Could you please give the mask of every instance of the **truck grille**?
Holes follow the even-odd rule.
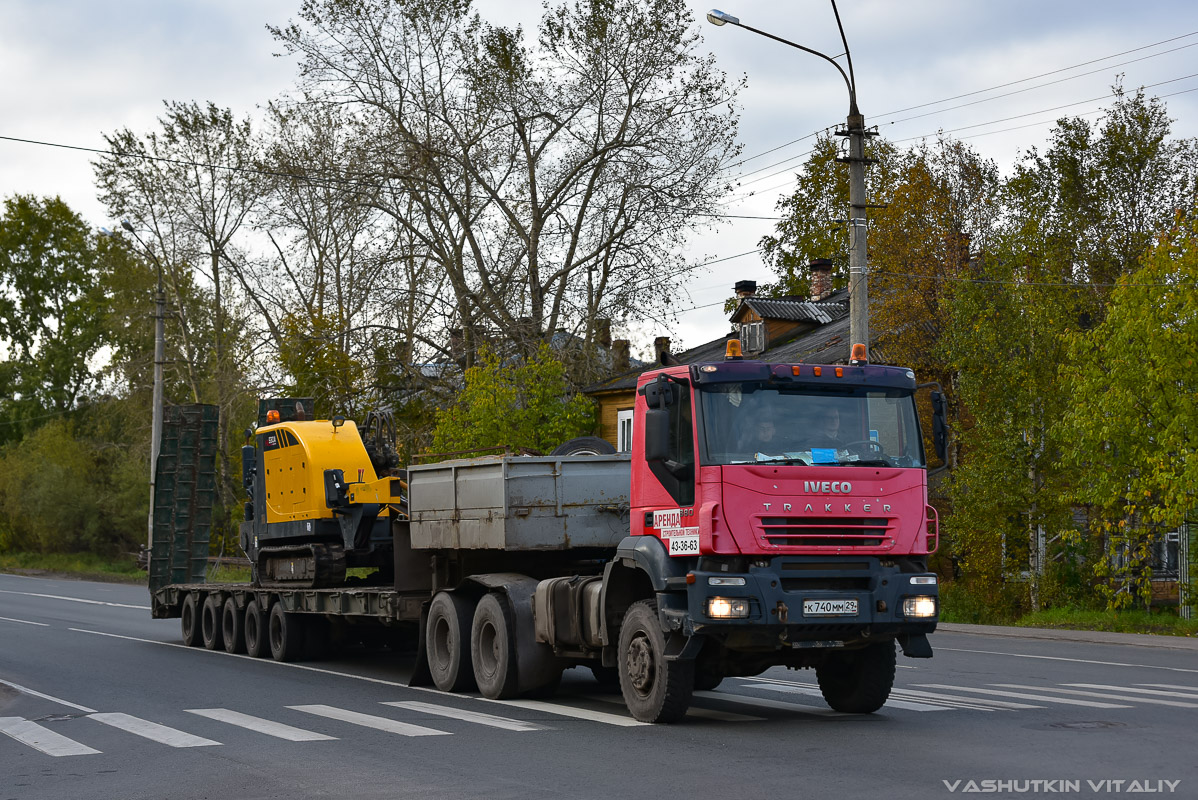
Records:
[[[888,549],[894,545],[894,519],[875,517],[761,517],[759,521],[762,539],[770,546],[788,548],[831,548],[840,549],[851,547]]]

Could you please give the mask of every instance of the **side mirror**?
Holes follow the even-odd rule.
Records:
[[[649,408],[645,414],[644,430],[645,444],[645,459],[650,462],[666,460],[670,455],[669,442],[669,425],[670,419],[668,410],[664,408]]]
[[[943,394],[937,390],[930,394],[933,411],[933,442],[936,453],[941,462],[947,464],[947,441],[948,437],[947,416],[947,403]]]

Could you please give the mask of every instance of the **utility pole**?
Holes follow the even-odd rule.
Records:
[[[849,364],[865,364],[868,359],[869,329],[868,314],[867,211],[869,207],[865,179],[865,166],[873,160],[865,158],[864,142],[867,135],[864,118],[858,109],[851,56],[835,0],[831,0],[843,45],[848,68],[848,74],[834,58],[823,53],[742,23],[738,17],[714,9],[707,13],[708,22],[717,26],[731,24],[819,57],[831,63],[841,74],[848,90],[850,103],[845,130],[837,133],[849,137],[849,156],[837,160],[848,163],[850,182],[849,212],[850,262],[850,345]]]
[[[147,553],[152,552],[155,509],[156,467],[161,445],[163,420],[164,384],[163,368],[165,359],[164,326],[166,311],[162,264],[154,253],[138,235],[129,220],[122,220],[121,226],[134,236],[145,251],[154,262],[157,268],[157,280],[155,321],[154,377],[152,407],[152,423],[150,465],[150,502],[148,518]]]

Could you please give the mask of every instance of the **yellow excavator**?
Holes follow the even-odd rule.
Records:
[[[388,412],[369,412],[361,429],[351,420],[338,416],[328,420],[309,419],[312,398],[272,398],[260,400],[258,426],[246,431],[247,444],[242,448],[242,479],[249,495],[240,532],[241,546],[251,561],[254,583],[262,587],[319,588],[345,585],[347,568],[377,568],[377,580],[389,582],[394,561],[390,522],[392,516],[406,517],[406,487],[395,447],[395,423]]]

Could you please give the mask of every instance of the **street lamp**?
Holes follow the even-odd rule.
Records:
[[[135,238],[157,267],[157,285],[156,298],[154,376],[152,408],[152,435],[150,461],[150,507],[148,519],[147,553],[152,552],[155,502],[156,466],[161,444],[163,420],[163,367],[165,358],[164,341],[165,299],[163,280],[163,267],[161,262],[151,249],[141,238],[128,220],[121,220],[121,226]]]
[[[707,15],[708,22],[717,26],[731,24],[819,57],[832,64],[844,79],[849,95],[849,107],[846,130],[838,134],[849,136],[849,156],[843,160],[849,164],[850,190],[849,195],[850,271],[850,363],[857,364],[867,362],[869,336],[868,317],[867,236],[865,166],[869,162],[864,153],[864,141],[866,133],[863,115],[858,111],[851,56],[835,1],[831,1],[841,36],[849,69],[847,74],[835,59],[820,52],[742,23],[738,17],[713,9]]]

